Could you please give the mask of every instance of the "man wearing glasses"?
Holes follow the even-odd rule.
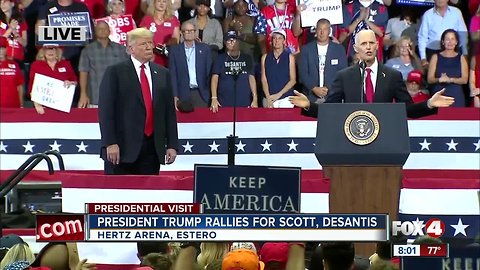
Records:
[[[183,42],[171,48],[169,56],[169,68],[172,80],[172,87],[174,95],[175,103],[177,110],[179,102],[189,102],[195,107],[208,107],[210,99],[210,78],[212,63],[211,51],[208,45],[195,41],[195,27],[192,23],[186,22],[181,25],[181,34]]]

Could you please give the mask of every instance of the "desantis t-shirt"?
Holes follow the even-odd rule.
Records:
[[[234,107],[234,93],[235,89],[234,86],[235,82],[233,73],[235,72],[239,73],[236,83],[236,106],[241,107],[249,107],[252,101],[252,94],[249,82],[249,75],[253,75],[253,61],[249,55],[241,53],[239,57],[231,57],[225,53],[218,56],[213,68],[213,74],[219,75],[217,91],[218,99],[219,103],[224,107]]]

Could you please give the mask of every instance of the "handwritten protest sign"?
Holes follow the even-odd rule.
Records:
[[[110,16],[102,18],[96,20],[96,22],[103,21],[107,22],[110,28],[110,32],[109,39],[113,42],[120,43],[118,44],[126,45],[127,41],[127,33],[135,28],[135,23],[131,15],[124,15],[113,18]]]
[[[90,21],[90,16],[88,12],[75,12],[71,13],[61,13],[48,15],[48,24],[51,26],[83,26],[87,27],[87,38],[90,39],[92,38],[92,31]]]
[[[309,27],[316,26],[317,21],[322,18],[328,19],[332,25],[339,24],[343,23],[342,0],[297,0],[297,5],[303,7],[301,14],[302,27]]]
[[[31,100],[42,105],[47,107],[65,112],[70,112],[72,102],[75,91],[75,85],[68,86],[68,88],[64,86],[64,82],[60,80],[53,78],[40,74],[35,74],[31,95]]]

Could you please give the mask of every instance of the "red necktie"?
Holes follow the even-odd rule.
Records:
[[[366,99],[367,103],[373,103],[374,95],[374,89],[373,84],[371,78],[371,74],[372,70],[371,69],[367,67],[366,70],[367,73],[365,81],[365,89]]]
[[[152,135],[153,131],[153,110],[152,95],[150,89],[149,83],[145,72],[145,66],[143,63],[141,66],[140,77],[140,79],[143,97],[145,105],[146,113],[145,127],[144,130],[145,135],[149,136]]]

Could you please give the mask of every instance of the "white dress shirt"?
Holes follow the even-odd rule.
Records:
[[[376,88],[377,77],[378,71],[378,62],[376,58],[373,64],[369,67],[366,67],[366,69],[369,68],[371,69],[371,73],[370,74],[373,87],[375,94]],[[366,70],[365,69],[365,74],[364,76],[365,80],[364,87],[363,91],[366,92],[365,86],[366,84],[367,74],[368,74]]]
[[[141,70],[141,67],[142,63],[132,56],[131,55],[131,59],[135,68],[137,75],[137,79],[138,77],[140,84],[141,82],[140,74]],[[152,79],[149,62],[148,62],[144,64],[145,66],[145,71],[149,84],[150,92],[152,95]]]

